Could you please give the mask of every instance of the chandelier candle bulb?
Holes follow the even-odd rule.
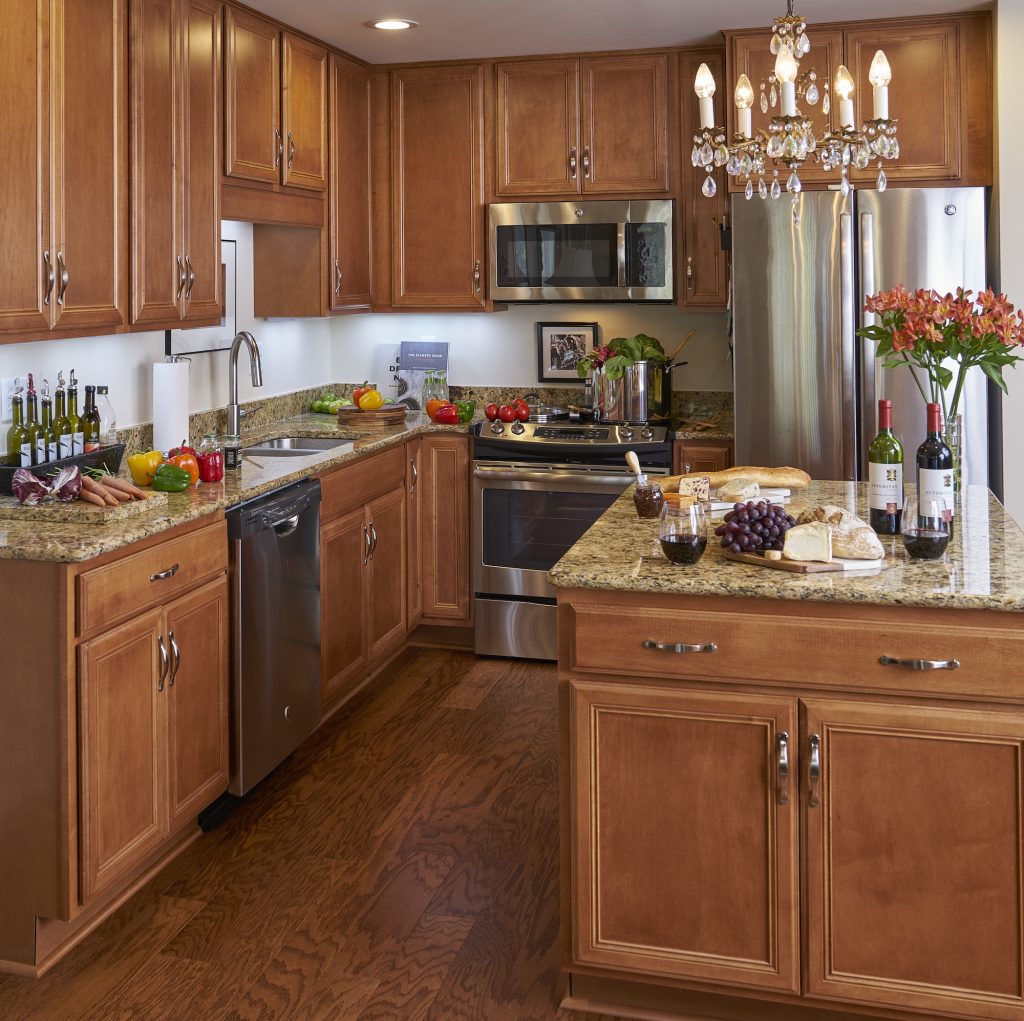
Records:
[[[749,139],[752,135],[752,114],[751,110],[754,99],[754,93],[749,79],[746,74],[741,74],[736,87],[734,97],[737,110],[737,133],[744,138]]]
[[[712,128],[714,124],[713,98],[716,86],[713,76],[706,63],[702,63],[698,69],[695,79],[694,90],[699,98],[700,114],[701,128]]]
[[[796,87],[795,83],[799,68],[788,45],[783,45],[780,49],[775,65],[775,73],[781,85],[781,112],[783,116],[792,117],[796,116]]]
[[[854,109],[853,104],[854,82],[852,77],[845,65],[840,65],[836,71],[834,89],[840,100],[839,109],[840,128],[853,130],[854,125]]]
[[[873,87],[873,115],[876,120],[888,120],[888,86],[891,80],[891,68],[883,50],[877,50],[874,56],[869,71],[869,80]]]

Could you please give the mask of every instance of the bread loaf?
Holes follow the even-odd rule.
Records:
[[[845,559],[874,560],[884,558],[885,550],[872,527],[854,514],[836,505],[823,505],[802,512],[798,518],[798,523],[822,522],[828,525],[832,533],[832,551],[835,556]]]
[[[798,468],[788,467],[768,467],[738,466],[716,472],[699,472],[673,477],[664,481],[665,487],[669,489],[677,488],[679,480],[689,478],[709,478],[712,489],[719,489],[727,483],[739,479],[748,479],[756,482],[763,488],[803,489],[813,480],[806,472]]]

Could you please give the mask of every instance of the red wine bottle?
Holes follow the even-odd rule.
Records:
[[[927,520],[931,518],[928,509],[930,503],[937,501],[945,505],[944,516],[951,523],[954,516],[954,489],[953,454],[943,439],[941,409],[939,404],[929,403],[927,407],[927,436],[916,452],[919,522],[923,528]]]
[[[900,530],[904,493],[903,470],[904,453],[902,445],[892,431],[893,409],[891,400],[883,399],[878,401],[878,433],[870,445],[868,453],[869,483],[869,513],[870,525],[877,533],[887,535],[898,535]]]

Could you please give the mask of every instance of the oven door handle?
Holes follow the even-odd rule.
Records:
[[[597,486],[620,485],[624,491],[632,483],[633,475],[626,473],[619,475],[603,475],[586,472],[560,472],[543,470],[537,471],[519,471],[498,469],[474,468],[473,474],[475,478],[483,481],[522,482],[543,484],[558,483],[571,483],[583,486]]]
[[[626,233],[627,227],[626,223],[618,223],[616,226],[616,246],[617,280],[618,288],[623,289],[628,286],[627,271],[626,246]]]

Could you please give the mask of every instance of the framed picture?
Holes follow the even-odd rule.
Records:
[[[236,240],[221,239],[221,254],[222,292],[224,303],[220,326],[185,329],[168,330],[169,337],[166,354],[192,354],[229,349],[236,333]]]
[[[577,363],[598,346],[599,323],[554,322],[536,323],[538,354],[538,381],[582,382],[576,371]]]

